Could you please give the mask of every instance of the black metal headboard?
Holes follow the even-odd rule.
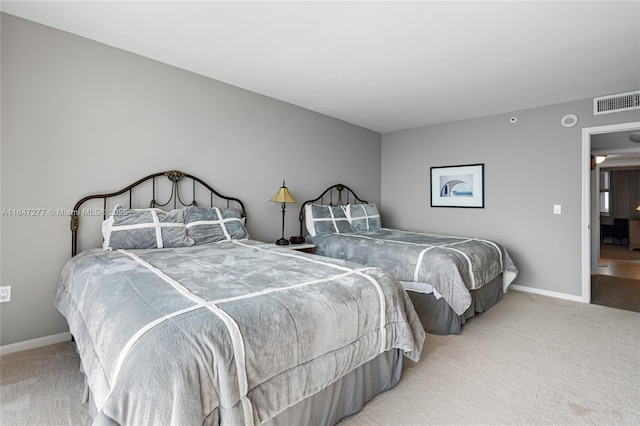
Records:
[[[72,234],[72,256],[77,255],[78,245],[78,237],[79,217],[83,215],[80,209],[83,204],[90,200],[99,199],[103,199],[103,207],[101,211],[105,220],[108,212],[106,200],[129,192],[129,204],[128,208],[134,208],[132,198],[134,189],[147,181],[151,180],[151,199],[148,205],[150,207],[167,207],[173,202],[172,207],[197,205],[196,197],[197,191],[197,184],[209,191],[210,206],[213,207],[218,199],[226,203],[226,207],[232,207],[239,208],[242,218],[246,218],[246,211],[244,205],[241,200],[223,195],[218,192],[205,182],[199,178],[177,170],[158,172],[140,179],[124,188],[115,192],[89,195],[83,198],[76,203],[71,213],[71,222],[70,226]],[[159,202],[156,198],[156,178],[164,176],[168,178],[171,183],[171,194],[165,203]],[[191,202],[182,201],[178,183],[182,179],[191,179],[192,187]]]
[[[368,202],[358,197],[355,192],[345,185],[340,183],[328,187],[321,195],[316,198],[306,201],[302,203],[299,215],[300,229],[300,236],[304,235],[303,234],[304,215],[305,205],[310,203],[315,204],[332,205],[330,206],[345,205],[351,203],[358,203],[367,204]],[[328,202],[324,201],[328,199]]]

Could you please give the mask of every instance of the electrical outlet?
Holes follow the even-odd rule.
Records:
[[[0,303],[7,302],[11,301],[11,286],[1,286],[0,289]]]

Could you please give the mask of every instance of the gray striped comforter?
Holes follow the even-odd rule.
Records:
[[[118,251],[89,250],[72,258],[63,269],[55,305],[65,317],[76,340],[84,371],[98,411],[94,419],[96,424],[251,424],[266,421],[293,404],[315,393],[384,351],[399,347],[412,361],[419,358],[425,334],[408,296],[396,279],[378,269],[277,248],[272,245],[250,241],[231,241],[183,248]]]
[[[327,257],[344,259],[365,265],[378,267],[388,272],[402,282],[412,282],[412,289],[420,288],[414,284],[424,283],[430,284],[448,303],[459,316],[470,306],[472,300],[469,290],[477,289],[503,273],[503,287],[505,291],[519,272],[504,247],[492,241],[475,238],[438,235],[383,228],[375,230],[341,234],[326,234],[308,237],[316,246],[315,253]]]

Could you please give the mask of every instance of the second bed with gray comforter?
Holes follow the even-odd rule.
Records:
[[[370,230],[345,233],[326,233],[308,237],[311,242],[316,245],[315,253],[324,256],[349,260],[360,264],[378,267],[390,273],[402,282],[408,290],[427,293],[434,290],[446,300],[456,314],[460,315],[472,305],[471,290],[476,290],[502,275],[502,285],[504,292],[517,275],[518,271],[507,251],[502,246],[491,241],[477,238],[450,236],[413,232],[384,228]]]

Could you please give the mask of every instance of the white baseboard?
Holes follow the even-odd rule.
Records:
[[[0,346],[0,355],[2,355],[20,351],[27,350],[49,345],[63,342],[71,340],[71,334],[68,332],[47,336],[30,340],[19,342],[12,344]]]
[[[518,285],[510,285],[509,289],[542,295],[551,297],[585,303],[589,303],[581,296],[579,296],[562,293],[546,290],[526,286]]]

